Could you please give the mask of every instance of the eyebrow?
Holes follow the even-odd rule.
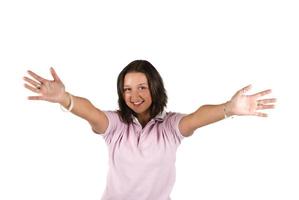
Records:
[[[136,86],[144,85],[147,85],[147,83],[141,83]],[[124,85],[124,87],[131,87],[128,85]]]

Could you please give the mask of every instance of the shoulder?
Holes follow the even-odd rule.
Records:
[[[110,111],[103,111],[103,112],[106,116],[108,120],[108,126],[104,134],[105,135],[109,132],[113,131],[117,128],[126,124],[121,120],[121,118],[118,112],[119,111],[112,111],[108,110]]]
[[[121,119],[119,112],[116,110],[113,111],[109,110],[107,111],[103,111],[104,113],[107,117],[109,121],[114,122],[124,123]]]
[[[179,124],[181,120],[186,114],[175,112],[167,112],[164,119],[164,126],[166,129],[167,130],[175,134],[179,140],[180,142],[184,137],[179,128]]]
[[[177,112],[166,112],[164,120],[167,121],[179,120],[187,114],[185,114]]]
[[[195,130],[192,126],[192,123],[190,123],[190,120],[192,120],[192,115],[183,113],[172,112],[168,112],[165,118],[166,123],[170,123],[179,134],[185,137],[189,137],[189,136],[193,135],[193,134]],[[170,127],[168,126],[167,126],[168,128]]]
[[[175,129],[179,126],[178,125],[183,117],[187,115],[182,113],[176,112],[167,112],[165,115],[163,122],[166,126],[168,128],[173,128]]]

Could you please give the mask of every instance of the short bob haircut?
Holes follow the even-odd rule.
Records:
[[[123,122],[129,124],[133,122],[133,115],[136,116],[136,113],[128,107],[124,99],[124,78],[127,73],[134,72],[139,72],[144,73],[148,81],[149,88],[152,100],[152,103],[149,109],[150,113],[150,119],[154,118],[157,115],[163,111],[166,106],[167,102],[167,96],[166,91],[164,87],[163,81],[159,73],[151,63],[145,60],[135,60],[128,64],[120,73],[117,80],[118,101],[119,107],[118,113],[120,116]]]

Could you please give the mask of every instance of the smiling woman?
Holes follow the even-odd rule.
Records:
[[[149,109],[152,103],[151,93],[150,93],[148,85],[148,82],[145,75],[142,73],[135,72],[131,72],[125,75],[124,82],[123,97],[125,102],[128,106],[135,114],[137,118],[138,118],[142,125],[144,127],[147,122],[149,121],[150,117]]]
[[[156,69],[152,65],[150,62],[143,60],[136,60],[127,65],[120,73],[117,81],[117,85],[119,100],[118,100],[120,111],[120,115],[123,121],[127,123],[131,123],[133,119],[132,116],[135,115],[139,120],[143,126],[152,118],[163,111],[167,103],[167,97],[162,78]]]
[[[175,182],[175,164],[177,148],[185,137],[191,136],[197,128],[213,123],[233,115],[251,115],[264,117],[268,116],[259,110],[274,108],[275,99],[259,99],[272,91],[267,90],[251,95],[246,95],[251,86],[245,87],[236,92],[230,100],[224,103],[216,105],[206,105],[202,106],[190,114],[184,114],[173,112],[165,112],[167,97],[162,78],[152,64],[144,60],[137,60],[132,62],[123,69],[118,77],[117,83],[119,110],[113,111],[102,111],[94,106],[90,101],[84,98],[72,95],[66,91],[64,85],[52,67],[50,70],[54,80],[47,80],[31,71],[27,71],[32,78],[24,77],[26,82],[25,87],[38,95],[29,97],[30,100],[43,100],[58,103],[74,114],[88,121],[94,132],[100,134],[104,139],[108,147],[109,157],[109,171],[106,188],[101,200],[144,200],[148,199],[159,200],[169,200],[172,189]]]

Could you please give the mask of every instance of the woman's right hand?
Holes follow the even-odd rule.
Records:
[[[55,103],[63,103],[67,97],[67,93],[66,93],[64,84],[63,83],[58,76],[53,68],[51,66],[50,70],[53,80],[49,80],[45,79],[33,72],[29,70],[28,69],[28,73],[31,77],[32,78],[24,77],[23,78],[25,82],[24,87],[33,92],[37,94],[39,94],[39,96],[29,96],[28,99],[31,100],[43,100]]]

